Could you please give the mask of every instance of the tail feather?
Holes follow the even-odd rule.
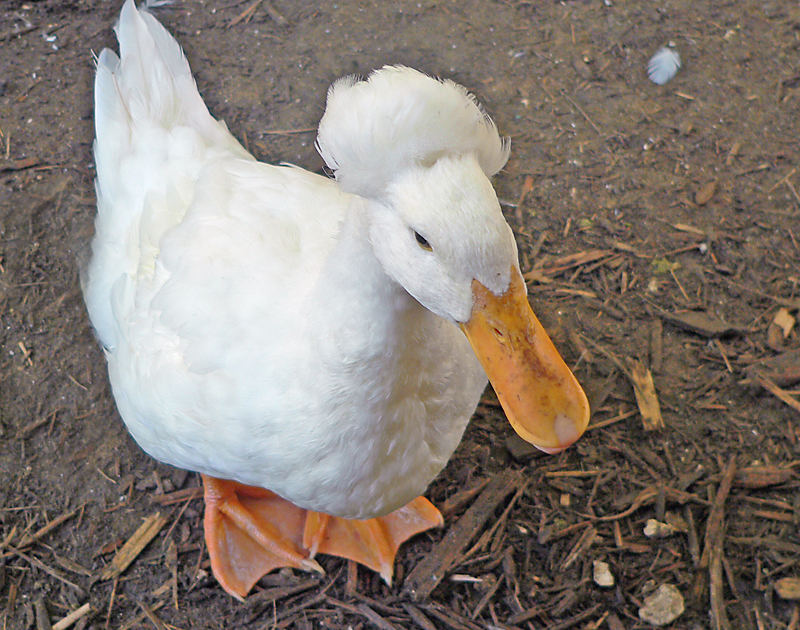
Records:
[[[120,48],[120,57],[107,48],[98,55],[94,92],[96,141],[94,145],[98,207],[91,259],[83,277],[84,294],[92,321],[104,345],[111,348],[115,343],[114,287],[143,268],[151,268],[160,235],[181,218],[185,209],[181,203],[191,197],[191,188],[199,172],[209,161],[221,156],[253,159],[228,131],[224,123],[216,120],[209,113],[197,89],[188,63],[179,45],[157,20],[145,10],[137,9],[133,0],[126,0],[115,28]]]

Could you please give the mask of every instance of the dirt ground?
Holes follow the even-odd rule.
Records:
[[[453,79],[472,89],[512,141],[512,158],[494,182],[518,241],[532,302],[589,394],[593,412],[591,428],[576,446],[555,457],[534,453],[517,442],[488,391],[461,445],[427,495],[446,512],[446,528],[419,536],[401,549],[391,589],[369,571],[323,556],[323,578],[286,570],[264,578],[244,604],[226,595],[211,578],[202,539],[198,476],[155,463],[132,442],[114,409],[102,357],[83,308],[76,262],[91,234],[94,211],[92,140],[92,53],[115,44],[111,29],[121,2],[1,0],[0,9],[0,612],[3,629],[47,628],[75,612],[75,628],[610,628],[649,628],[646,600],[658,593],[679,593],[671,628],[800,628],[800,334],[794,325],[800,306],[800,124],[800,4],[783,0],[721,2],[714,0],[539,2],[434,1],[402,2],[179,1],[154,11],[184,46],[206,103],[259,158],[322,168],[312,143],[329,82],[340,76],[398,62]],[[684,68],[664,87],[647,80],[649,56],[670,41],[681,55]],[[111,560],[144,522],[155,536],[124,570]],[[428,597],[412,589],[443,577]]]

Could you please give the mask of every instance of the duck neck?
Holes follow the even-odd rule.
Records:
[[[339,337],[346,336],[348,331],[360,330],[368,335],[349,335],[385,342],[397,334],[410,311],[415,311],[422,308],[397,282],[387,275],[375,254],[369,238],[370,203],[375,203],[355,197],[344,217],[336,243],[331,252],[317,284],[315,295],[316,303],[325,305],[325,312],[317,314],[329,322],[327,326],[320,326],[318,330],[327,330],[328,334]]]

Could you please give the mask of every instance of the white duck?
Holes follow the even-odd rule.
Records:
[[[293,167],[259,163],[207,112],[180,47],[154,17],[126,0],[117,29],[122,59],[106,48],[98,57],[95,87],[98,216],[84,288],[88,312],[106,353],[112,389],[121,415],[137,443],[158,460],[203,473],[206,496],[205,534],[215,576],[228,592],[241,598],[264,573],[280,565],[322,570],[312,557],[319,551],[362,561],[390,580],[397,546],[410,535],[441,523],[440,513],[420,495],[453,453],[486,384],[485,369],[516,432],[540,448],[555,453],[577,440],[589,421],[587,398],[531,311],[519,269],[516,246],[488,178],[506,163],[509,148],[473,97],[452,81],[439,81],[406,67],[385,67],[364,80],[341,78],[330,89],[317,144],[336,181]]]

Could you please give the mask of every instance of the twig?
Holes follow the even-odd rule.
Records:
[[[163,527],[169,519],[165,515],[157,513],[148,517],[117,553],[109,564],[104,567],[100,574],[100,580],[106,580],[121,575]]]
[[[236,25],[242,21],[249,21],[258,6],[262,0],[257,0],[248,6],[245,10],[236,17],[231,20],[227,26],[228,29]]]
[[[18,29],[9,29],[0,34],[0,41],[4,41],[27,33],[37,29],[38,25],[30,24],[26,26]]]
[[[288,135],[314,132],[318,131],[316,127],[309,127],[307,128],[285,129],[268,130],[261,132],[264,135]]]
[[[523,479],[520,473],[513,471],[507,471],[494,477],[463,516],[448,530],[443,539],[426,557],[421,560],[408,576],[404,585],[404,591],[417,600],[426,599],[444,577],[447,571],[456,561],[461,552],[494,512],[498,504],[502,501],[522,483]]]
[[[781,400],[783,402],[797,411],[800,412],[800,401],[795,399],[785,390],[781,388],[771,380],[762,375],[756,374],[754,376],[754,380],[765,389]]]
[[[704,569],[709,566],[710,557],[715,543],[721,544],[720,532],[723,523],[724,509],[724,505],[733,483],[736,472],[735,456],[732,456],[725,468],[718,490],[711,508],[706,527],[703,552],[697,568]]]
[[[581,114],[599,135],[602,135],[602,131],[600,129],[588,115],[580,106],[580,105],[571,98],[567,93],[562,91],[562,94],[566,100],[568,100]]]
[[[796,173],[797,167],[793,168],[784,176],[769,188],[766,192],[768,194],[772,193],[776,189],[785,182]]]
[[[75,623],[77,621],[93,611],[89,602],[87,602],[57,622],[52,626],[52,630],[65,630]]]
[[[724,536],[724,520],[722,520],[715,534],[712,542],[711,559],[709,569],[709,587],[712,621],[714,630],[731,630],[730,622],[726,613],[723,591],[723,579],[722,572],[724,548],[723,540]]]
[[[151,608],[144,603],[138,600],[135,600],[136,604],[140,607],[143,612],[145,616],[153,625],[157,630],[167,630],[167,629],[163,621],[158,618],[152,608]]]
[[[28,555],[21,551],[9,545],[9,550],[16,555],[60,581],[68,585],[81,595],[85,597],[85,592],[83,588],[67,579],[58,571],[48,566],[38,559]]]
[[[74,516],[77,512],[83,508],[85,504],[82,504],[71,511],[61,515],[49,522],[32,534],[26,534],[18,544],[18,548],[23,548],[31,544]]]
[[[382,617],[374,610],[365,604],[354,605],[343,602],[332,597],[328,596],[326,601],[335,606],[366,618],[373,626],[382,630],[398,630],[395,626]]]

